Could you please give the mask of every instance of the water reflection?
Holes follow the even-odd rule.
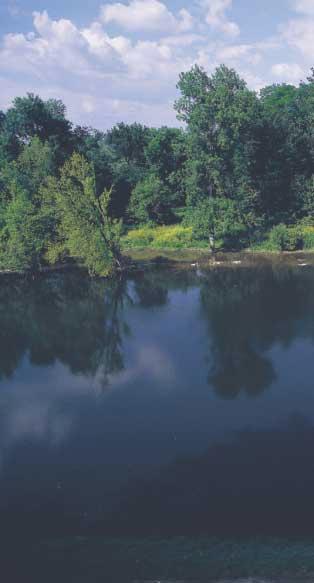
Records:
[[[57,276],[45,279],[17,281],[13,284],[7,280],[2,285],[0,291],[0,319],[1,323],[0,336],[0,376],[10,377],[21,361],[25,353],[29,354],[30,362],[35,365],[51,365],[58,361],[67,365],[73,373],[93,375],[102,367],[104,379],[108,373],[117,372],[123,368],[122,338],[129,332],[123,321],[123,312],[124,304],[128,299],[125,280],[118,280],[107,285],[99,281],[90,281],[83,277],[73,275],[65,277]]]
[[[314,336],[314,270],[265,266],[194,271],[156,269],[109,282],[90,280],[77,273],[22,281],[2,280],[0,290],[0,427],[1,529],[35,536],[102,531],[108,534],[198,534],[282,533],[312,532],[314,509],[312,494],[314,482],[312,455],[314,440],[313,342]]]
[[[137,276],[133,281],[122,278],[108,282],[92,280],[77,274],[63,276],[59,275],[35,280],[4,280],[0,288],[0,378],[10,377],[19,366],[23,357],[28,352],[31,364],[40,366],[53,364],[58,361],[67,365],[74,374],[80,373],[93,376],[102,369],[105,384],[109,374],[117,373],[124,369],[123,346],[123,338],[130,335],[131,331],[125,319],[126,307],[136,305],[147,309],[166,305],[168,301],[169,282],[159,270]],[[193,275],[188,273],[179,278],[175,278],[178,289],[186,289]]]
[[[273,269],[269,266],[258,269],[246,268],[240,275],[238,269],[221,269],[211,272],[202,280],[201,293],[202,314],[208,325],[210,348],[210,370],[208,381],[222,398],[235,398],[243,390],[250,396],[255,396],[268,387],[277,379],[272,361],[266,354],[276,342],[288,347],[297,336],[308,336],[312,339],[314,334],[313,319],[314,309],[313,286],[313,272],[301,274],[290,268]]]

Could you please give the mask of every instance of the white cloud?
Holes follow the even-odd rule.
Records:
[[[187,70],[195,63],[202,65],[211,73],[222,62],[237,69],[251,87],[258,88],[276,78],[296,82],[303,76],[301,72],[308,70],[313,57],[314,20],[310,12],[312,3],[300,0],[295,2],[295,19],[291,18],[280,28],[277,38],[267,38],[253,44],[234,40],[240,29],[228,16],[233,0],[195,0],[192,16],[186,8],[176,11],[170,10],[171,3],[159,0],[124,0],[102,6],[100,18],[80,27],[67,18],[52,19],[46,11],[33,13],[33,30],[28,33],[13,33],[5,35],[0,41],[0,108],[7,108],[11,99],[28,91],[37,93],[46,99],[52,97],[61,98],[67,106],[70,118],[75,122],[105,128],[119,121],[131,122],[139,121],[148,125],[177,124],[173,104],[177,96],[176,85],[180,72]],[[296,49],[301,53],[300,59],[294,55]],[[117,33],[117,25],[124,29]]]
[[[294,7],[295,11],[301,13],[310,15],[314,15],[314,0],[296,0],[294,4]]]
[[[262,57],[261,51],[259,51],[256,45],[244,44],[240,44],[238,45],[229,45],[218,49],[217,53],[217,57],[219,61],[226,63],[232,63],[240,61],[238,60],[244,61],[250,64],[255,65],[261,61]]]
[[[193,19],[189,12],[185,9],[180,10],[177,17],[170,11],[164,3],[158,0],[130,0],[128,4],[119,3],[107,4],[101,7],[101,19],[105,24],[114,23],[127,30],[132,31],[162,31],[171,30],[175,32],[186,31],[191,29],[193,25]]]
[[[192,33],[188,34],[173,35],[162,38],[162,42],[169,46],[184,47],[188,47],[190,46],[204,43],[208,38],[204,35]]]
[[[71,21],[62,19],[58,21],[51,21],[46,11],[42,13],[35,12],[33,21],[35,33],[23,34],[9,34],[5,35],[0,53],[0,66],[2,70],[10,70],[27,74],[32,74],[36,77],[47,80],[57,75],[62,76],[62,70],[73,72],[78,71],[82,74],[89,74],[91,64],[88,58],[88,44],[82,33],[75,27]]]
[[[0,51],[0,74],[7,77],[5,93],[1,91],[0,100],[0,108],[7,107],[9,97],[31,91],[39,94],[46,98],[54,96],[64,99],[69,106],[69,112],[74,113],[74,122],[109,126],[118,121],[140,120],[150,125],[175,124],[176,119],[172,104],[176,96],[176,83],[180,72],[190,67],[195,60],[194,53],[194,44],[202,42],[202,36],[184,32],[155,40],[130,39],[126,36],[110,36],[101,23],[96,21],[81,29],[68,19],[52,20],[46,11],[33,13],[34,31],[27,34],[8,34],[4,36]],[[95,120],[101,117],[101,122]]]
[[[96,107],[95,99],[91,96],[90,95],[85,97],[82,100],[82,107],[83,111],[89,114],[93,113],[95,111]]]
[[[163,391],[170,391],[175,385],[175,381],[177,376],[177,372],[175,364],[166,352],[163,351],[157,346],[153,344],[144,347],[140,347],[135,356],[134,363],[126,369],[115,375],[109,375],[110,386],[112,390],[123,389],[127,384],[136,382],[139,379],[147,376],[151,387],[154,387],[154,381],[157,381],[156,387],[159,391],[161,386]]]
[[[292,4],[292,8],[296,14],[295,17],[282,24],[279,28],[282,41],[293,49],[297,49],[308,63],[312,64],[314,55],[314,47],[313,43],[314,33],[314,0],[295,0]]]
[[[238,36],[240,32],[239,26],[234,22],[227,19],[226,13],[232,6],[233,0],[200,0],[201,7],[205,10],[205,16],[207,24],[215,29],[222,32],[228,36],[233,37]]]
[[[304,76],[304,71],[300,65],[296,63],[279,63],[274,65],[273,65],[271,69],[272,75],[280,79],[288,82],[293,84],[297,82],[297,85]]]
[[[310,18],[306,19],[300,18],[299,19],[291,20],[285,25],[281,28],[283,40],[288,43],[291,47],[298,49],[305,57],[313,60],[314,54],[314,47],[313,43],[314,33],[314,19]]]

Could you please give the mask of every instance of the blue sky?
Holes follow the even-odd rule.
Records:
[[[52,97],[61,98],[67,106],[69,116],[74,122],[106,129],[118,121],[137,121],[150,125],[176,124],[176,120],[172,105],[176,97],[176,83],[180,72],[198,63],[211,73],[221,62],[237,69],[251,87],[257,90],[270,83],[285,82],[297,84],[306,77],[314,61],[314,0],[117,0],[0,0],[0,108],[7,109],[14,96],[34,92],[46,99]]]

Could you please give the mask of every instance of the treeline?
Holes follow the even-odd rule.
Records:
[[[181,74],[178,85],[180,96],[175,105],[178,117],[184,124],[184,129],[168,128],[153,129],[137,124],[128,125],[121,123],[106,132],[73,125],[67,120],[64,103],[53,99],[45,101],[31,94],[14,100],[12,106],[4,113],[0,111],[0,268],[19,271],[40,269],[44,265],[72,260],[86,265],[91,273],[106,275],[122,265],[121,236],[129,230],[141,226],[181,224],[192,229],[194,240],[207,242],[213,250],[219,246],[231,249],[255,245],[266,241],[283,249],[303,246],[301,228],[310,228],[314,219],[314,73],[297,87],[284,84],[267,87],[258,94],[250,89],[234,70],[221,66],[210,76],[196,65],[190,71]]]

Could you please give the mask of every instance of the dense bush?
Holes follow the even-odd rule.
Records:
[[[245,227],[241,221],[238,209],[234,201],[220,198],[210,198],[200,203],[194,208],[189,210],[186,215],[185,223],[193,228],[193,237],[198,240],[206,240],[213,250],[217,247],[221,247],[231,249],[241,247],[245,233]]]
[[[161,224],[174,222],[174,216],[172,211],[171,196],[171,192],[167,186],[162,182],[158,176],[151,174],[136,186],[132,193],[129,208],[129,215],[133,222],[138,223],[150,222],[158,224]]]
[[[312,226],[306,226],[302,228],[302,232],[303,248],[307,250],[314,249],[314,227]]]
[[[294,251],[303,248],[303,238],[301,229],[297,226],[289,227],[283,224],[279,224],[272,228],[269,234],[269,241],[271,250],[288,251]]]

